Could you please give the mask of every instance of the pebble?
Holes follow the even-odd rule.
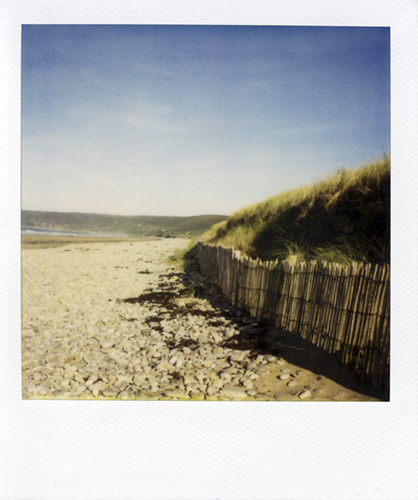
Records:
[[[114,390],[110,389],[106,389],[103,391],[103,395],[110,398],[115,398],[117,396],[118,392]]]
[[[265,400],[265,394],[259,394],[253,383],[274,368],[285,366],[285,361],[269,354],[250,359],[251,350],[242,351],[223,346],[223,342],[238,333],[234,320],[216,317],[212,306],[207,300],[186,298],[176,299],[172,302],[188,310],[185,316],[173,316],[168,306],[164,308],[160,304],[123,302],[123,298],[134,298],[150,290],[163,292],[167,283],[178,295],[184,287],[181,279],[159,278],[179,271],[175,268],[167,266],[166,261],[175,250],[186,247],[189,241],[178,239],[165,239],[157,241],[88,244],[92,252],[62,252],[75,249],[73,244],[55,248],[22,250],[22,374],[24,398],[54,397],[74,399],[103,398],[129,400],[141,398],[153,399],[204,400],[244,400],[249,397],[255,400]],[[261,329],[253,319],[246,318],[246,324],[240,331],[257,332]],[[284,368],[280,376],[281,381],[289,378],[290,369]],[[199,309],[201,313],[191,312],[189,304]],[[310,391],[300,394],[301,399],[308,397]],[[290,381],[287,386],[293,387],[296,382]]]
[[[162,371],[166,371],[171,370],[169,369],[173,367],[169,362],[165,361],[163,361],[159,363],[158,364],[156,367],[156,370]]]
[[[26,385],[25,384],[24,388],[27,392],[32,393],[34,393],[36,389],[36,388],[35,384],[31,383],[30,383]]]
[[[193,396],[191,398],[192,400],[197,401],[201,401],[205,398],[203,393],[195,393],[197,394],[193,394]]]
[[[215,379],[212,383],[212,387],[217,390],[221,389],[223,386],[223,382],[219,379]]]
[[[221,391],[220,391],[222,395],[228,398],[232,398],[234,399],[238,398],[242,399],[247,397],[247,393],[244,390],[232,385],[225,385]]]
[[[207,387],[206,391],[209,397],[210,396],[211,396],[217,392],[215,388],[212,386],[208,386],[210,387]]]
[[[217,374],[218,373],[231,366],[230,363],[226,362],[222,362],[224,363],[220,363],[216,365],[215,364],[214,370]]]
[[[303,392],[299,395],[300,400],[301,399],[305,399],[311,396],[311,392],[309,390],[307,390]]]
[[[183,392],[179,390],[166,390],[165,392],[164,390],[164,395],[171,398],[188,398],[186,394]]]
[[[277,361],[277,358],[275,356],[271,355],[266,355],[264,359],[269,362],[273,362]]]

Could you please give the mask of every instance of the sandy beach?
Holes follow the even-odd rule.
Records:
[[[214,286],[196,272],[185,273],[169,264],[168,259],[174,251],[188,245],[188,239],[104,239],[26,236],[22,240],[22,393],[24,399],[71,399],[257,401],[378,401],[379,397],[357,383],[349,373],[337,365],[333,358],[313,349],[291,334],[270,329],[230,305]]]

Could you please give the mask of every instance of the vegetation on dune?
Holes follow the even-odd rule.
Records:
[[[299,261],[312,259],[323,260],[345,264],[354,261],[370,262],[374,263],[389,262],[390,252],[390,156],[385,157],[353,169],[342,169],[327,178],[312,185],[281,193],[260,203],[249,206],[236,212],[227,220],[215,225],[202,236],[207,243],[220,243],[226,246],[231,246],[252,257],[264,260],[285,259],[291,255],[296,256]]]
[[[169,257],[168,261],[169,263],[178,267],[187,272],[197,267],[196,251],[197,239],[194,237],[186,248],[177,250]]]

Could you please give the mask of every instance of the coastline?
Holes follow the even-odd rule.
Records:
[[[154,237],[132,237],[128,236],[122,237],[102,236],[98,237],[94,236],[58,236],[35,234],[27,235],[21,234],[21,249],[41,249],[54,248],[71,244],[82,244],[105,243],[139,242],[144,241],[154,241],[158,239]]]

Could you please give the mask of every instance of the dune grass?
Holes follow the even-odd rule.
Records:
[[[231,246],[252,257],[264,260],[285,259],[292,255],[300,261],[314,259],[345,264],[354,261],[371,262],[375,263],[390,262],[390,157],[386,156],[373,162],[368,162],[357,168],[341,170],[319,182],[293,190],[280,193],[260,203],[251,205],[235,212],[228,220],[218,223],[202,236],[207,243],[220,243],[226,246]]]

